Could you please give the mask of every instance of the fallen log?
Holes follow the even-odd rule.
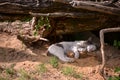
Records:
[[[94,11],[102,13],[104,13],[112,15],[116,15],[120,16],[120,8],[105,6],[103,4],[94,2],[86,1],[81,1],[63,0],[59,1],[61,0],[1,0],[0,3],[0,13],[18,14],[29,14],[29,12],[38,13],[47,13],[62,12],[79,12]]]
[[[42,37],[45,37],[50,34],[51,35],[53,35],[53,33],[56,33],[56,35],[64,34],[69,33],[78,32],[88,30],[94,30],[103,28],[108,27],[112,27],[120,25],[120,8],[114,7],[104,6],[103,4],[94,2],[86,1],[80,1],[76,2],[71,0],[0,0],[0,11],[1,17],[0,15],[0,20],[7,19],[14,19],[10,17],[17,17],[16,20],[18,15],[21,18],[25,18],[22,16],[38,17],[42,16],[46,17],[46,15],[49,19],[50,20],[51,28],[49,31],[45,31],[43,35],[45,35]],[[8,16],[9,17],[4,17],[4,16]]]

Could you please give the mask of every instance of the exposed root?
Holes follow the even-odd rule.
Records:
[[[31,30],[34,30],[35,28],[35,26],[38,20],[37,17],[33,17],[31,21]]]
[[[26,36],[24,35],[19,36],[24,39],[21,40],[23,40],[25,39],[31,42],[34,42],[39,40],[44,41],[50,41],[47,39],[43,38],[43,36],[42,36],[44,32],[46,29],[45,30],[46,25],[43,25],[43,27],[42,25],[38,31],[38,36],[33,36],[34,34],[32,32],[32,36],[28,36],[27,34]],[[34,29],[35,30],[36,25],[38,22],[38,18],[37,17],[33,17],[31,21],[31,33]]]
[[[106,80],[104,74],[104,69],[106,62],[105,57],[104,44],[104,34],[110,32],[116,32],[120,31],[120,27],[115,27],[117,28],[108,28],[100,30],[100,39],[101,47],[100,51],[101,49],[102,60],[102,64],[100,69],[100,73],[101,75],[104,79],[105,80]]]

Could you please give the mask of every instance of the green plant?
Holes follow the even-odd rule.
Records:
[[[20,75],[19,80],[30,80],[31,77],[30,76],[24,69],[21,69],[19,72]]]
[[[41,26],[46,25],[47,28],[51,27],[50,24],[48,17],[41,17],[38,21],[38,26]]]
[[[7,78],[3,78],[5,77],[0,76],[0,80],[10,80]]]
[[[46,69],[45,64],[40,64],[37,66],[37,71],[38,69],[39,73],[43,73],[47,72],[47,67]]]
[[[75,78],[80,78],[78,79],[82,80],[83,76],[83,74],[79,73],[74,73],[72,76]]]
[[[114,46],[118,48],[120,47],[120,41],[116,40],[114,40],[113,45]]]
[[[6,68],[5,72],[10,75],[14,75],[15,71],[14,69],[10,68]]]
[[[57,68],[58,66],[58,60],[55,56],[51,57],[50,62],[50,64],[54,67],[52,68]]]
[[[30,21],[32,18],[27,16],[25,17],[20,21],[26,22]]]
[[[5,72],[10,75],[14,75],[15,73],[15,72],[14,68],[15,64],[12,64],[10,67],[5,69]]]
[[[112,77],[111,77],[107,80],[120,80],[120,77],[118,76],[114,76]]]
[[[120,67],[116,67],[114,71],[115,72],[120,72]]]
[[[75,70],[71,67],[65,67],[62,69],[62,73],[65,75],[73,75],[74,71]]]
[[[62,72],[64,75],[71,76],[75,78],[79,78],[81,80],[82,78],[82,74],[78,73],[73,69],[75,68],[69,67],[64,67],[62,70]]]
[[[110,76],[108,80],[120,80],[120,76],[112,76],[111,78]],[[116,67],[114,71],[115,73],[119,73],[120,71],[120,67]]]
[[[46,26],[46,29],[49,29],[51,27],[50,24],[48,17],[40,17],[40,20],[39,18],[38,23],[35,28],[34,35],[34,36],[39,35],[38,33],[40,28],[44,26]]]

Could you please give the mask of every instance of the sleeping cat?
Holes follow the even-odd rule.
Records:
[[[57,57],[62,61],[67,62],[74,62],[76,58],[77,60],[80,56],[80,53],[87,52],[91,52],[96,50],[96,46],[93,44],[88,40],[86,41],[80,41],[66,42],[68,41],[64,42],[56,43],[51,45],[48,49],[48,53],[53,55]],[[69,54],[71,54],[73,56],[74,53],[74,57],[70,57]]]

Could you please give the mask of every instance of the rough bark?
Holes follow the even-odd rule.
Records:
[[[120,21],[117,21],[115,20],[117,19],[119,20],[118,17],[112,16],[108,16],[96,14],[97,15],[92,16],[75,18],[68,18],[62,17],[54,18],[50,18],[50,21],[52,25],[51,29],[55,30],[52,32],[50,30],[50,33],[46,31],[45,31],[43,36],[52,35],[50,36],[55,35],[52,33],[56,33],[56,35],[64,34],[68,33],[68,34],[70,33],[79,32],[92,30],[96,30],[104,28],[112,27],[116,27],[116,26],[120,25]]]
[[[64,0],[0,0],[0,13],[4,13],[17,14],[29,14],[29,12],[33,12],[46,13],[61,12],[80,12],[84,10],[86,13],[86,10],[91,11],[95,11],[99,12],[113,15],[117,15],[120,16],[120,10],[119,8],[109,7],[103,5],[99,3],[84,1],[80,1]]]
[[[109,4],[107,7],[107,4],[96,4],[92,2],[87,2],[79,1],[75,1],[73,0],[71,3],[73,7],[77,8],[82,9],[93,11],[95,11],[99,12],[113,15],[117,15],[120,16],[120,7],[119,7],[115,6],[117,7],[112,7],[112,5],[110,6]],[[104,7],[104,5],[105,5],[105,6]]]
[[[55,27],[53,28],[53,26],[51,28],[51,30],[47,31],[45,31],[43,35],[46,36],[50,34],[51,36],[53,33],[51,35],[51,31],[54,32],[58,35],[61,34],[63,34],[77,32],[88,30],[92,30],[99,29],[107,27],[114,27],[120,25],[120,8],[115,7],[111,7],[105,6],[104,5],[100,3],[84,1],[85,2],[81,1],[76,2],[71,0],[0,0],[0,20],[5,19],[15,19],[13,18],[10,17],[14,17],[18,16],[16,19],[19,17],[24,18],[23,16],[32,16],[36,17],[45,16],[49,17],[51,25],[55,24],[54,25]],[[53,31],[52,29],[56,29]],[[35,24],[31,25],[34,26]],[[9,17],[4,17],[7,16]],[[55,22],[57,23],[52,23]]]

